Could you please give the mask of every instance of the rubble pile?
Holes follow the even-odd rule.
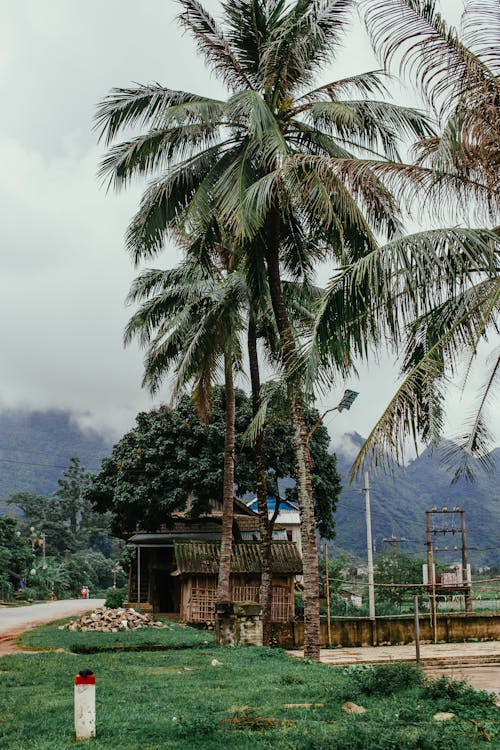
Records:
[[[91,613],[83,616],[60,627],[60,629],[66,629],[70,631],[81,631],[114,632],[140,629],[150,627],[160,628],[164,626],[163,622],[153,620],[149,615],[140,613],[132,608],[125,609],[121,608],[115,609],[105,607],[96,609]]]

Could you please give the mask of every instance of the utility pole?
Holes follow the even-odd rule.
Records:
[[[407,538],[397,537],[392,533],[391,537],[385,538],[381,541],[390,545],[395,551],[397,555],[399,552],[399,545],[404,542],[406,542],[409,540]]]
[[[466,612],[472,612],[471,588],[468,584],[467,554],[466,533],[465,519],[464,510],[460,510],[461,520],[462,551],[462,583],[464,587],[464,594],[465,608]]]
[[[372,542],[371,519],[370,499],[369,476],[367,471],[364,473],[365,485],[364,489],[365,493],[365,511],[366,523],[367,545],[368,575],[369,607],[369,616],[371,620],[375,620],[375,607],[374,584],[374,576],[373,559]]]
[[[426,512],[426,533],[427,555],[431,598],[430,605],[435,641],[437,637],[437,626],[436,583],[434,564],[434,553],[456,553],[461,552],[461,565],[462,571],[461,576],[449,572],[442,575],[440,585],[441,591],[459,591],[464,594],[465,608],[467,612],[472,611],[471,588],[468,575],[466,534],[464,510],[454,506],[450,511],[446,506],[439,510],[435,507]],[[444,545],[445,536],[451,534],[453,537],[456,533],[461,535],[461,547],[434,546],[433,539],[435,535],[442,535]],[[460,529],[456,524],[456,515],[460,515]]]
[[[325,581],[327,609],[327,627],[328,647],[331,648],[332,639],[331,636],[331,613],[330,602],[329,579],[329,566],[328,545],[329,544],[325,543],[324,551],[325,555]]]
[[[430,583],[430,611],[434,642],[437,643],[437,614],[436,591],[436,584],[434,558],[432,540],[432,533],[430,516],[431,512],[426,510],[426,533],[427,555],[428,574]]]

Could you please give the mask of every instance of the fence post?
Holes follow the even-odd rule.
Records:
[[[418,595],[414,595],[414,619],[415,635],[416,657],[416,661],[417,665],[420,665],[420,644],[419,621],[419,612]]]

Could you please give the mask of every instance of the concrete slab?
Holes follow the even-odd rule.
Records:
[[[450,678],[469,682],[474,688],[500,694],[500,641],[484,641],[486,642],[423,644],[420,649],[422,664],[427,674],[436,676],[444,675]],[[321,662],[333,666],[344,666],[354,664],[378,664],[405,661],[416,663],[415,644],[397,646],[359,647],[328,649],[321,649],[320,656]],[[295,657],[303,657],[303,652],[298,650],[289,650],[288,654]]]

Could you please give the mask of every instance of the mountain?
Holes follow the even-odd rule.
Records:
[[[97,432],[83,431],[69,411],[51,409],[43,411],[8,410],[0,412],[0,497],[4,500],[12,493],[18,491],[28,491],[50,496],[57,488],[57,481],[67,467],[71,457],[78,457],[84,467],[91,471],[98,471],[101,459],[110,452],[111,443]],[[6,506],[0,502],[0,515]]]
[[[370,494],[372,517],[372,535],[376,552],[387,549],[388,543],[383,541],[393,536],[406,539],[399,547],[401,551],[426,557],[425,510],[459,507],[465,511],[468,559],[473,564],[500,564],[500,520],[499,483],[500,449],[495,449],[491,455],[495,470],[490,476],[478,466],[473,484],[460,479],[454,486],[450,484],[451,476],[442,464],[442,452],[449,444],[444,441],[436,450],[426,449],[405,467],[395,466],[390,474],[379,470],[370,474]],[[362,476],[349,485],[347,477],[355,455],[364,440],[360,435],[354,433],[343,436],[343,444],[337,450],[338,469],[342,477],[343,488],[336,512],[337,546],[351,550],[364,557],[366,553],[365,503]],[[446,540],[441,546],[455,547],[461,545],[460,534],[446,535]],[[442,554],[443,561],[453,561],[459,557],[455,551]]]
[[[383,540],[393,536],[407,539],[400,546],[401,551],[425,557],[425,512],[433,507],[464,508],[470,563],[500,564],[500,519],[499,484],[500,448],[491,454],[495,464],[495,472],[491,476],[478,469],[476,481],[470,484],[461,479],[456,485],[450,486],[450,475],[442,465],[439,450],[426,449],[405,467],[395,466],[390,475],[379,471],[370,474],[372,522],[372,534],[376,552],[388,547]],[[71,457],[78,457],[84,467],[91,471],[98,471],[102,458],[110,453],[113,444],[97,432],[82,431],[70,412],[61,410],[41,411],[0,411],[0,516],[5,510],[5,501],[12,492],[29,491],[48,496],[57,489],[57,481],[67,467]],[[364,441],[360,435],[353,433],[343,436],[341,445],[336,450],[339,471],[342,477],[343,488],[336,513],[336,547],[348,550],[364,558],[366,554],[366,535],[364,494],[362,477],[349,486],[347,479],[352,461]],[[293,479],[280,482],[280,493],[293,484]],[[460,545],[459,536],[449,538],[449,546]]]

